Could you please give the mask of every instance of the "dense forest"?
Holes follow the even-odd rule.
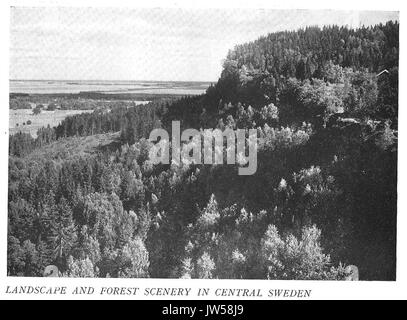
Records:
[[[342,280],[347,276],[346,265],[357,265],[361,280],[396,280],[397,153],[399,24],[392,21],[383,25],[355,29],[333,26],[321,28],[311,27],[296,31],[272,33],[253,42],[237,46],[227,54],[220,79],[202,95],[161,101],[141,106],[121,106],[68,117],[57,127],[40,129],[36,139],[22,132],[9,137],[8,252],[7,270],[9,276],[42,276],[45,266],[55,264],[66,277],[124,277]],[[202,165],[183,162],[179,165],[153,165],[148,156],[153,143],[148,140],[150,130],[161,127],[171,131],[172,120],[180,120],[183,128],[257,129],[257,172],[251,176],[237,175],[238,165]],[[118,132],[114,148],[105,148],[93,153],[54,157],[40,151],[46,146],[52,146],[77,138]]]

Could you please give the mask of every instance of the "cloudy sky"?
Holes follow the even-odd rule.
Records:
[[[155,80],[216,81],[220,75],[222,62],[230,48],[237,44],[253,40],[270,32],[303,27],[309,25],[326,25],[335,24],[355,27],[393,20],[399,20],[397,12],[314,11],[290,11],[242,9],[238,10],[222,9],[137,9],[115,8],[59,8],[53,7],[41,8],[13,7],[11,11],[10,42],[10,79],[131,80]]]

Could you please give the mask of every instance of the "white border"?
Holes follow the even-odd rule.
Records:
[[[406,101],[406,91],[401,89],[406,86],[406,50],[405,41],[407,34],[404,21],[405,9],[405,1],[388,0],[384,1],[376,0],[364,1],[344,0],[331,2],[311,0],[306,1],[294,0],[277,1],[263,0],[234,0],[226,1],[214,0],[197,3],[188,0],[180,1],[151,0],[147,1],[113,0],[96,1],[86,0],[40,0],[36,1],[20,0],[10,1],[1,1],[0,20],[0,54],[0,100],[2,104],[0,120],[0,146],[3,155],[0,159],[0,174],[3,178],[0,182],[0,238],[0,299],[105,299],[152,299],[143,295],[131,296],[104,296],[96,295],[79,297],[72,295],[57,296],[41,295],[11,295],[5,294],[6,286],[24,285],[67,286],[69,292],[76,286],[93,286],[97,290],[103,286],[116,286],[139,287],[143,292],[144,288],[161,287],[186,287],[195,290],[200,287],[209,288],[249,288],[257,289],[262,288],[265,293],[269,289],[312,289],[311,299],[407,299],[407,220],[405,213],[407,206],[406,182],[407,173],[403,166],[407,162],[406,143],[407,139],[404,127],[407,123],[406,112],[403,107]],[[8,144],[9,38],[10,6],[62,6],[163,7],[214,8],[264,8],[287,9],[316,9],[400,11],[400,68],[399,131],[398,222],[397,243],[397,282],[342,282],[320,281],[278,281],[256,280],[189,280],[167,279],[73,279],[51,278],[16,278],[6,277],[7,230]],[[211,294],[208,298],[213,299],[224,299]],[[185,299],[203,299],[194,295]],[[166,299],[162,295],[153,299]],[[263,299],[271,300],[276,298],[263,297]],[[178,297],[166,297],[172,300]]]

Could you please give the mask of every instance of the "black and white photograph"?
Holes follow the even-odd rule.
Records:
[[[29,6],[9,6],[8,55],[7,93],[8,99],[8,140],[7,203],[3,206],[7,220],[7,252],[1,263],[7,263],[6,279],[23,278],[81,278],[84,283],[93,278],[177,279],[179,284],[196,279],[217,280],[310,280],[324,281],[396,282],[398,278],[397,257],[398,204],[399,70],[400,12],[396,10],[292,9],[215,7]]]

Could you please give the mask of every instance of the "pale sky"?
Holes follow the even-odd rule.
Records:
[[[15,7],[11,10],[10,41],[10,79],[113,80],[211,81],[217,81],[222,69],[222,62],[229,50],[238,44],[254,40],[270,32],[296,29],[310,25],[346,25],[355,27],[393,20],[398,20],[398,12],[368,12],[320,10],[301,10],[207,9],[183,9],[77,8],[59,8],[53,7],[41,8]]]

